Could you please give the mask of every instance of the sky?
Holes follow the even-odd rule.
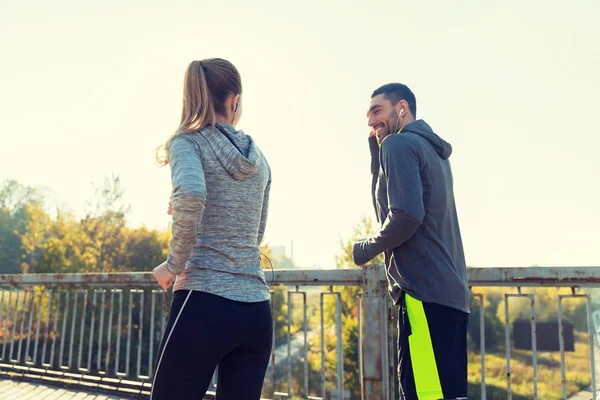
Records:
[[[455,193],[467,263],[472,266],[571,266],[600,265],[600,160],[600,129],[598,125],[600,82],[600,2],[595,0],[411,1],[240,1],[84,1],[0,0],[0,133],[1,137],[0,180],[11,179],[43,189],[49,204],[62,206],[81,216],[86,202],[94,196],[93,186],[112,174],[120,176],[131,211],[128,217],[131,225],[165,229],[170,218],[166,213],[171,188],[169,169],[157,167],[153,152],[177,127],[180,115],[183,75],[189,61],[217,56],[232,61],[241,73],[243,85],[243,116],[238,127],[253,137],[268,159],[273,176],[266,241],[272,245],[294,246],[294,261],[302,267],[334,268],[341,241],[349,238],[362,216],[374,217],[370,194],[367,112],[371,92],[384,83],[403,82],[416,94],[418,115],[453,146],[452,163]]]

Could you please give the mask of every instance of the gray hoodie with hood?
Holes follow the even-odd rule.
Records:
[[[173,190],[172,195],[173,220],[170,250],[167,260],[167,269],[177,275],[174,290],[197,290],[244,302],[256,302],[270,300],[269,290],[260,266],[259,246],[262,240],[267,219],[271,174],[270,168],[265,158],[251,137],[227,124],[216,123],[215,127],[208,127],[194,133],[180,135],[172,141],[169,151],[169,158]]]
[[[453,192],[453,181],[449,159],[452,152],[452,146],[442,139],[421,119],[406,125],[400,134],[387,135],[379,148],[375,137],[369,138],[372,157],[373,197],[378,219],[382,226],[378,236],[355,244],[353,251],[354,262],[359,265],[365,264],[384,251],[391,297],[398,304],[403,291],[420,301],[440,304],[469,313],[469,292],[464,254]]]

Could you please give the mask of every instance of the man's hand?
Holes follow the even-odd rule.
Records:
[[[160,265],[153,269],[153,275],[157,281],[160,286],[165,290],[166,290],[172,286],[175,275],[168,270],[166,261]]]
[[[371,260],[374,256],[369,255],[367,250],[369,241],[370,240],[366,239],[354,243],[352,252],[353,262],[358,266],[364,265]]]

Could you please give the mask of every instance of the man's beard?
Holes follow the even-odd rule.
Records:
[[[388,134],[393,134],[397,133],[400,128],[401,128],[399,118],[399,114],[396,110],[392,111],[392,112],[388,121],[388,130],[389,128]]]
[[[381,139],[381,141],[386,137],[391,134],[393,134],[397,133],[400,128],[399,121],[399,113],[394,110],[393,112],[392,110],[390,117],[385,123],[385,128],[386,132],[385,134]]]

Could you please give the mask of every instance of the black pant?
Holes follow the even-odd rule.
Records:
[[[468,314],[452,308],[432,303],[421,302],[404,294],[400,303],[398,327],[399,331],[398,347],[399,353],[399,364],[398,369],[402,398],[406,400],[430,400],[467,398],[467,330]],[[433,355],[427,360],[427,346],[433,350]],[[436,386],[431,380],[439,382],[436,387],[442,390],[435,390]]]
[[[269,301],[254,303],[238,302],[204,292],[181,290],[174,293],[169,319],[160,348],[152,390],[151,400],[203,399],[218,364],[217,387],[217,400],[259,400],[272,346],[272,315]]]

